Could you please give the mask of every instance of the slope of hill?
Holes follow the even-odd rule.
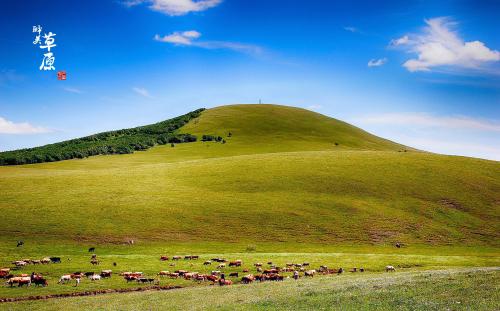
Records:
[[[209,109],[180,129],[179,133],[221,135],[227,142],[199,142],[169,146],[157,146],[146,151],[123,155],[98,156],[85,159],[0,168],[0,206],[5,219],[15,219],[22,214],[22,227],[16,222],[4,222],[0,229],[2,238],[19,238],[54,239],[72,241],[118,242],[131,238],[141,241],[182,242],[199,243],[203,242],[280,243],[362,244],[402,242],[420,244],[486,245],[499,247],[500,185],[500,166],[498,162],[417,152],[397,152],[408,148],[374,136],[342,122],[301,109],[279,106],[238,105]]]
[[[237,145],[239,149],[248,149],[249,153],[262,152],[351,149],[356,150],[374,150],[397,151],[411,148],[377,137],[349,124],[308,110],[293,107],[273,105],[234,105],[217,107],[204,112],[202,117],[189,123],[180,130],[183,132],[201,136],[208,133],[224,137],[232,143]],[[232,137],[226,138],[230,132]]]
[[[145,126],[106,132],[39,147],[4,152],[0,152],[0,165],[15,165],[39,163],[66,160],[106,154],[126,154],[141,150],[146,150],[153,146],[158,144],[191,142],[196,141],[196,137],[187,133],[181,134],[175,134],[173,133],[192,119],[197,117],[205,109],[199,109],[184,115],[168,120]]]

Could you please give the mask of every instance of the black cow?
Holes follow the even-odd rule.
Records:
[[[88,250],[88,252],[95,252],[95,247],[90,247]]]
[[[61,258],[59,257],[52,257],[48,258],[50,259],[52,263],[61,263]]]

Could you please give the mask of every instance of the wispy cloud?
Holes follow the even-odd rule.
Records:
[[[391,41],[391,46],[406,47],[408,52],[416,54],[418,57],[407,60],[403,65],[409,72],[424,71],[429,71],[434,68],[441,67],[453,67],[483,71],[488,64],[494,63],[500,60],[500,51],[489,49],[482,41],[464,41],[454,29],[457,24],[448,18],[442,17],[425,20],[426,25],[422,34],[410,35],[406,35],[400,38]]]
[[[434,116],[423,113],[394,113],[392,114],[384,114],[368,116],[356,119],[357,123],[368,124],[407,125],[439,128],[464,129],[485,131],[500,132],[500,120],[491,121],[478,119],[462,116]]]
[[[200,12],[214,7],[220,4],[223,0],[127,0],[122,3],[128,7],[132,7],[138,5],[144,4],[144,3],[148,4],[150,9],[171,16],[179,16],[187,14],[191,12]]]
[[[136,93],[144,97],[152,99],[153,98],[147,89],[139,87],[133,87],[132,90]]]
[[[71,87],[64,87],[63,89],[68,92],[77,94],[81,94],[83,93],[80,89]]]
[[[190,46],[207,49],[226,49],[248,54],[254,55],[254,56],[263,54],[264,50],[260,47],[255,45],[241,43],[237,42],[219,41],[204,41],[196,40],[201,37],[201,33],[195,30],[189,30],[191,31],[174,32],[168,35],[162,36],[156,34],[153,39],[156,41],[168,43],[178,46]]]
[[[0,70],[0,86],[6,85],[15,82],[22,81],[24,78],[24,76],[20,74],[19,74],[14,70]]]
[[[314,104],[316,105],[311,105],[306,108],[309,110],[318,110],[322,108],[322,106],[320,105]]]
[[[8,120],[4,118],[0,117],[0,134],[35,134],[48,133],[53,131],[43,127],[34,126],[27,122],[16,123]]]
[[[350,26],[346,26],[342,28],[345,30],[353,33],[358,33],[359,31],[360,30],[355,27]]]
[[[387,58],[381,58],[379,59],[372,59],[368,62],[367,66],[370,67],[378,67],[383,65],[387,62]]]

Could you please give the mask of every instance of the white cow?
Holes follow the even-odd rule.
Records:
[[[61,276],[58,282],[58,284],[70,282],[71,280],[71,275],[67,274],[69,275],[65,275]]]
[[[88,278],[92,281],[94,281],[101,280],[101,276],[97,274],[94,274],[92,275]]]

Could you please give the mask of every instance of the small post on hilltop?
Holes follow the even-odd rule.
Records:
[[[262,104],[262,102],[260,98],[259,100],[259,104]]]

